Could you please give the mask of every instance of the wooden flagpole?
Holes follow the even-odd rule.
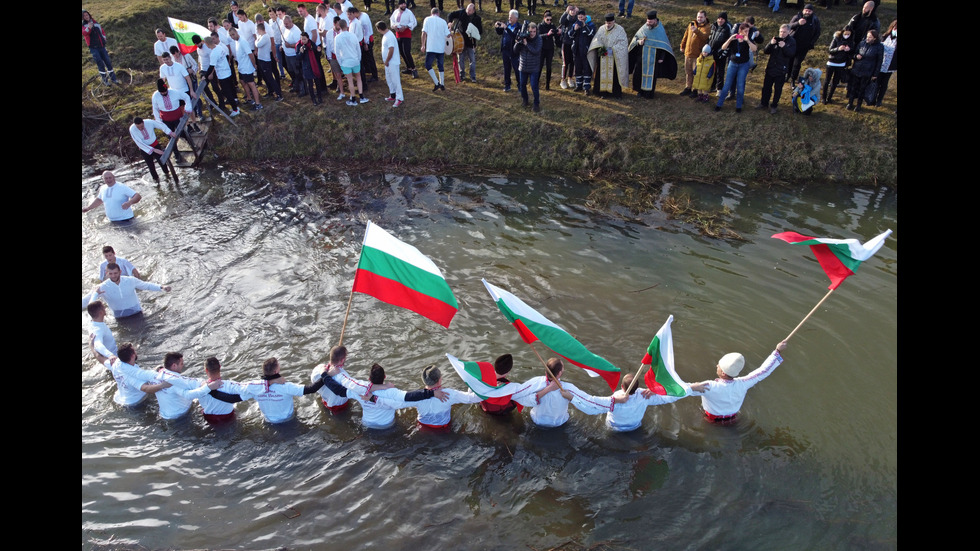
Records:
[[[342,346],[346,325],[350,311],[354,291],[352,282],[352,286],[347,307],[343,323],[339,341],[338,346]],[[356,281],[356,275],[355,278]]]
[[[641,363],[639,368],[630,385],[626,390],[627,397],[629,396],[633,389],[636,385],[639,379],[640,375],[644,368],[646,364]]]
[[[545,361],[540,355],[535,348],[532,343],[529,343],[530,348],[531,347],[535,354],[545,367],[547,376],[549,376],[558,386],[560,390],[564,390],[560,382],[557,377],[553,374]]]
[[[819,307],[830,295],[835,289],[830,289],[828,292],[813,308],[793,330],[784,340],[784,342],[789,340],[795,333],[811,316]]]

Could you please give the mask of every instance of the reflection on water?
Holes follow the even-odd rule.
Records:
[[[290,169],[252,175],[226,170],[184,177],[180,186],[135,184],[142,196],[136,225],[113,228],[95,211],[82,218],[82,292],[95,285],[102,244],[111,244],[149,279],[173,285],[173,293],[142,293],[145,317],[133,324],[108,320],[118,342],[136,342],[144,368],[158,365],[166,351],[183,351],[189,375],[202,376],[204,358],[216,354],[228,380],[254,379],[264,358],[277,356],[286,379],[303,384],[339,336],[364,228],[369,219],[430,256],[441,267],[461,306],[448,331],[419,316],[359,294],[354,297],[344,342],[351,351],[347,369],[363,377],[372,361],[380,361],[400,388],[418,388],[420,367],[433,362],[443,365],[446,351],[465,359],[488,360],[505,351],[515,354],[514,380],[523,381],[541,373],[536,358],[496,309],[480,282],[481,277],[516,294],[625,371],[634,371],[652,335],[672,313],[678,373],[690,382],[712,377],[717,358],[733,349],[745,353],[748,370],[760,362],[825,293],[828,282],[808,250],[768,238],[787,229],[818,236],[872,237],[889,228],[895,231],[882,250],[839,288],[791,340],[784,365],[749,393],[739,423],[725,428],[704,423],[696,398],[648,409],[642,428],[627,434],[609,434],[602,419],[573,412],[569,424],[551,431],[533,426],[525,413],[506,422],[483,415],[477,407],[455,406],[451,434],[418,431],[412,409],[399,415],[394,429],[374,433],[359,426],[359,410],[332,416],[309,397],[297,398],[295,421],[274,427],[264,423],[254,403],[239,404],[237,424],[211,428],[196,411],[177,422],[158,419],[155,400],[134,411],[113,405],[114,382],[82,352],[82,548],[111,542],[157,548],[290,548],[503,549],[607,542],[611,548],[891,548],[897,546],[896,358],[897,198],[892,190],[839,187],[761,190],[733,181],[717,185],[669,183],[661,193],[690,193],[703,207],[730,209],[739,243],[704,238],[658,212],[620,218],[586,209],[587,188],[564,178],[457,178],[330,174]],[[572,368],[565,378],[593,394],[608,394],[608,387]],[[97,176],[83,177],[83,202]],[[132,169],[116,171],[121,182],[132,182]],[[464,384],[448,372],[447,384],[462,389]],[[82,313],[82,342],[88,318]]]

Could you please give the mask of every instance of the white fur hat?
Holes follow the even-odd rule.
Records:
[[[718,364],[722,371],[729,376],[734,378],[740,373],[744,366],[745,361],[743,355],[739,353],[728,353],[721,358]]]

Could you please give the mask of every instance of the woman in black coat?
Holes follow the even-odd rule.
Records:
[[[848,100],[847,109],[860,112],[865,90],[870,83],[876,80],[883,61],[884,49],[878,39],[879,33],[875,30],[869,30],[865,39],[861,42],[855,51],[854,64],[851,70],[851,79],[848,85]],[[853,105],[856,98],[857,104]]]

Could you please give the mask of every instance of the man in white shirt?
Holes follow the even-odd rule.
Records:
[[[170,90],[183,92],[188,95],[191,101],[188,102],[187,107],[190,108],[191,102],[197,98],[193,82],[186,66],[182,63],[178,63],[171,52],[166,52],[160,56],[164,62],[160,67],[159,73],[161,78],[165,80]],[[197,132],[201,132],[196,123],[196,114],[192,112],[190,121],[187,126],[190,131]],[[179,48],[175,46],[171,49],[179,52]]]
[[[729,353],[721,358],[716,367],[717,378],[712,381],[703,381],[708,386],[701,392],[696,392],[693,384],[691,394],[701,396],[706,419],[712,422],[724,424],[734,422],[746,395],[747,390],[770,375],[783,361],[782,353],[786,347],[786,341],[781,341],[775,349],[763,362],[761,366],[745,376],[738,377],[745,364],[744,355],[737,353]]]
[[[154,161],[158,162],[165,175],[169,178],[168,170],[161,160],[164,151],[155,133],[158,129],[175,140],[176,134],[168,126],[153,119],[144,120],[140,117],[134,117],[133,122],[129,127],[130,135],[138,147],[154,181],[159,184],[159,178],[154,165]]]
[[[413,74],[413,78],[418,78],[417,72],[413,57],[411,44],[412,38],[412,31],[417,25],[417,21],[412,11],[407,9],[407,0],[398,0],[398,9],[393,12],[389,20],[390,26],[398,40],[399,50],[401,56],[405,63],[405,74]]]
[[[361,76],[360,55],[360,47],[357,38],[349,30],[347,20],[341,19],[338,23],[340,30],[339,34],[335,37],[334,49],[342,74],[346,76],[348,87],[351,93],[351,97],[346,103],[351,106],[356,106],[360,103],[365,103],[369,100],[364,96]],[[357,90],[360,100],[355,99],[353,94],[355,81]],[[336,99],[343,100],[345,96],[341,95]],[[353,25],[359,25],[356,21]]]
[[[131,207],[141,200],[141,196],[129,187],[123,184],[117,184],[114,175],[111,171],[105,171],[102,176],[104,185],[99,188],[96,198],[87,206],[82,208],[83,213],[104,204],[107,218],[112,222],[127,222],[135,216]]]
[[[178,42],[173,38],[167,37],[163,29],[158,28],[155,32],[156,34],[157,40],[154,44],[154,52],[157,57],[158,64],[162,65],[164,61],[162,57],[164,53],[169,53],[171,46],[176,46]]]
[[[196,95],[198,84],[197,76],[198,70],[198,65],[193,56],[181,54],[179,47],[171,46],[171,56],[175,64],[182,65],[187,71],[190,82],[190,86],[189,90],[195,93],[194,99],[197,100]],[[203,117],[203,112],[202,107],[203,97],[200,101],[196,101],[194,108],[195,115],[199,118]],[[202,132],[195,122],[192,127],[193,132]],[[192,38],[200,38],[195,33]]]
[[[269,91],[265,97],[274,97],[276,101],[281,101],[285,98],[283,98],[278,77],[275,72],[276,67],[276,63],[273,58],[273,54],[274,42],[270,35],[266,33],[266,26],[264,22],[259,22],[256,26],[257,33],[255,54],[256,54],[259,71]],[[261,14],[255,17],[260,18]]]
[[[210,59],[211,53],[211,48],[202,36],[196,34],[192,36],[192,42],[197,48],[198,55],[199,77],[204,80],[207,84],[204,89],[204,93],[210,100],[213,104],[217,104],[211,89],[217,84],[210,69],[211,65]],[[203,117],[203,97],[198,103],[198,108],[202,110],[198,114],[202,121],[207,121],[211,119]]]
[[[276,10],[274,6],[270,6],[268,12],[268,17],[265,22],[266,28],[266,32],[273,41],[272,51],[273,63],[273,74],[281,86],[284,73],[282,45],[282,26]],[[259,21],[256,17],[256,25]]]
[[[121,275],[130,276],[140,278],[140,274],[130,261],[116,255],[112,246],[105,245],[102,250],[104,261],[100,264],[98,280],[103,281],[106,277],[106,268],[109,263],[115,263],[120,266],[121,271]]]
[[[226,105],[230,103],[232,109],[228,116],[234,117],[240,114],[238,106],[234,75],[231,68],[228,49],[220,40],[215,31],[206,40],[211,48],[211,67],[218,82],[220,91],[220,109],[227,110]]]
[[[90,349],[98,362],[104,364],[107,360],[118,355],[116,342],[111,331],[105,322],[106,309],[105,305],[100,301],[96,300],[89,303],[87,307],[87,311],[91,319],[89,325],[89,337]]]
[[[381,396],[377,397],[377,404],[400,409],[410,407],[416,408],[418,412],[418,424],[421,428],[444,431],[450,429],[451,411],[452,406],[456,404],[472,404],[481,402],[482,398],[471,391],[465,393],[454,389],[443,388],[441,371],[434,365],[429,365],[422,369],[422,379],[426,390],[440,390],[447,394],[448,398],[444,400],[434,396],[423,400],[412,402],[404,402]]]
[[[169,383],[159,381],[159,375],[155,372],[141,369],[136,363],[138,356],[132,343],[127,342],[118,347],[118,357],[113,357],[103,363],[116,381],[117,390],[113,397],[114,402],[125,407],[135,407],[144,401],[148,394],[152,394],[170,386]]]
[[[360,43],[362,51],[362,72],[365,77],[365,82],[376,82],[379,80],[377,66],[373,51],[374,37],[374,29],[371,21],[367,13],[363,12],[352,6],[353,14],[360,23],[362,34]],[[371,76],[369,80],[366,77],[369,73]]]
[[[233,404],[218,399],[209,394],[197,398],[202,408],[202,415],[207,422],[213,424],[226,423],[235,419],[235,410]],[[208,377],[207,382],[212,383],[217,382],[217,388],[213,387],[210,388],[229,394],[240,394],[244,390],[240,383],[223,380],[221,376],[221,365],[216,357],[208,357],[205,363],[205,371]]]
[[[562,425],[569,419],[568,406],[571,400],[567,398],[560,392],[553,392],[560,389],[550,376],[538,376],[527,381],[521,389],[513,395],[512,399],[523,406],[531,408],[530,417],[536,425],[544,427],[557,427]],[[563,373],[563,362],[557,358],[550,358],[547,362],[547,367],[554,378],[559,380]],[[573,395],[589,396],[568,381],[561,383],[562,388]]]
[[[243,38],[239,35],[238,30],[231,28],[229,33],[237,52],[236,58],[238,62],[239,78],[246,96],[246,101],[253,103],[253,110],[260,110],[264,108],[261,102],[255,80],[256,66],[255,55],[250,47]]]
[[[253,399],[259,404],[259,408],[268,423],[281,423],[291,420],[294,414],[294,405],[292,397],[315,393],[323,386],[325,376],[316,382],[305,386],[287,382],[280,376],[280,366],[278,360],[274,357],[266,360],[263,364],[263,375],[261,380],[241,384],[241,391],[236,395],[215,391],[210,394],[218,399],[231,403]]]
[[[380,20],[377,24],[378,31],[382,33],[381,50],[381,54],[383,65],[385,69],[386,81],[388,85],[390,96],[386,101],[391,101],[394,108],[398,107],[403,103],[404,99],[400,79],[400,59],[397,52],[398,46],[397,40],[394,33],[389,29],[387,23]]]
[[[302,31],[293,22],[291,17],[287,15],[283,17],[284,30],[283,31],[283,48],[287,71],[291,79],[290,91],[301,96],[305,95],[305,84],[302,73],[300,58],[297,57],[296,47],[300,41]]]
[[[190,410],[193,400],[208,395],[212,389],[209,384],[216,388],[220,386],[220,382],[206,383],[200,379],[183,377],[182,373],[184,368],[184,362],[182,354],[178,352],[166,353],[163,367],[157,371],[161,381],[171,384],[166,388],[162,389],[155,393],[158,403],[160,416],[165,419],[176,419],[182,417]]]
[[[440,9],[433,7],[430,16],[423,21],[421,50],[425,56],[425,67],[434,83],[433,91],[445,90],[444,82],[445,78],[444,59],[446,46],[445,42],[449,34],[448,23],[440,17]],[[438,79],[432,67],[436,60],[438,64]]]
[[[117,319],[142,313],[140,302],[135,290],[145,290],[170,292],[171,286],[167,285],[163,286],[150,282],[146,282],[131,276],[121,276],[121,271],[118,265],[111,262],[107,267],[107,279],[98,285],[94,290],[98,298],[103,299]]]
[[[356,400],[362,407],[362,423],[365,428],[378,429],[385,429],[394,425],[396,409],[405,407],[404,403],[428,399],[434,396],[440,400],[448,399],[448,395],[441,390],[424,389],[407,393],[385,383],[385,372],[383,367],[375,362],[370,371],[369,381],[363,381],[352,378],[341,366],[331,366],[322,380],[334,394],[340,396],[346,393],[347,397]],[[387,403],[378,403],[382,399],[386,399]]]

